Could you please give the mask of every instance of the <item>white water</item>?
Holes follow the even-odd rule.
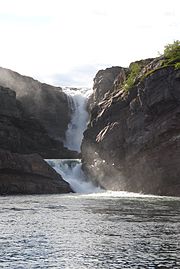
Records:
[[[100,187],[95,186],[92,182],[86,180],[86,178],[81,168],[82,164],[81,165],[81,160],[77,159],[51,159],[46,159],[46,160],[56,171],[58,173],[62,176],[63,179],[69,183],[73,191],[77,193],[94,193],[102,191]]]
[[[105,198],[106,200],[108,197],[119,198],[136,198],[134,197],[141,198],[153,198],[158,197],[159,199],[163,198],[167,198],[166,197],[153,195],[149,195],[141,193],[137,193],[124,191],[117,191],[105,190],[98,186],[95,186],[92,181],[87,181],[86,177],[84,173],[82,169],[81,170],[82,164],[80,159],[46,159],[45,161],[58,173],[60,174],[65,181],[69,183],[73,191],[77,193],[83,194],[83,196],[95,199]],[[72,195],[71,193],[70,196]]]
[[[89,89],[63,88],[63,91],[67,94],[69,106],[70,106],[72,111],[72,115],[71,122],[69,123],[64,144],[68,149],[73,150],[80,152],[81,143],[83,138],[83,133],[87,127],[87,123],[89,115],[86,109],[87,105],[87,101],[89,96],[93,90]],[[91,182],[86,180],[86,178],[81,168],[82,164],[81,165],[81,160],[77,159],[69,160],[71,159],[47,159],[46,161],[61,175],[63,179],[69,183],[73,191],[77,193],[96,193],[102,190]]]
[[[138,194],[126,192],[120,191],[122,192],[115,192],[102,190],[101,188],[94,185],[93,182],[87,180],[81,168],[82,164],[81,165],[81,160],[77,159],[47,159],[46,161],[53,167],[56,172],[60,174],[64,180],[68,182],[74,192],[84,194],[89,194],[93,197],[115,196],[116,197],[143,197],[143,194]],[[71,121],[68,126],[68,129],[66,133],[66,139],[64,145],[68,148],[80,152],[81,142],[82,142],[83,134],[87,126],[88,117],[89,117],[87,110],[86,112],[86,107],[88,98],[92,92],[92,90],[88,89],[64,88],[63,90],[68,96],[68,102],[71,107],[72,111],[72,117]]]
[[[69,97],[69,105],[71,106],[72,112],[72,116],[71,121],[68,126],[66,133],[64,144],[68,149],[73,150],[80,152],[80,149],[83,136],[83,132],[84,132],[87,126],[87,122],[89,117],[88,113],[86,109],[87,101],[89,96],[92,92],[92,90],[90,89],[86,89],[82,88],[78,89],[72,88],[63,88],[63,90]]]

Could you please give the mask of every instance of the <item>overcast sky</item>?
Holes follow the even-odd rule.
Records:
[[[0,66],[14,70],[25,75],[31,76],[41,81],[61,86],[92,86],[93,78],[98,70],[111,66],[128,66],[131,61],[137,60],[149,57],[156,57],[158,52],[163,52],[164,45],[180,38],[180,0],[98,0],[0,0],[0,34],[1,38],[0,45]]]

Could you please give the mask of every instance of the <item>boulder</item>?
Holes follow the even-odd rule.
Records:
[[[14,153],[8,151],[0,150],[0,193],[5,195],[10,194],[45,194],[68,193],[72,191],[68,183],[64,181],[60,175],[53,169],[37,154],[31,154],[25,155]]]

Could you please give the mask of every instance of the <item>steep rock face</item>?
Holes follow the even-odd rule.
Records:
[[[63,180],[60,175],[55,172],[38,154],[26,155],[18,154],[0,150],[0,194],[40,194],[63,193],[68,193],[72,191],[68,183]]]
[[[37,120],[46,131],[48,135],[55,139],[59,139],[63,140],[65,136],[65,132],[67,128],[71,116],[71,112],[68,106],[68,100],[66,94],[61,91],[63,90],[59,87],[55,87],[45,84],[26,76],[23,76],[11,70],[0,67],[0,85],[6,88],[10,88],[12,90],[16,92],[17,100],[21,102],[22,107],[26,114],[30,117]]]
[[[95,78],[94,77],[93,93],[90,98],[89,101],[90,109],[92,110],[93,106],[94,107],[103,99],[105,94],[111,89],[114,82],[117,77],[121,72],[119,71],[126,70],[120,67],[113,67],[111,68],[107,68],[106,70],[102,70],[98,71],[98,72]]]
[[[68,99],[65,93],[59,88],[44,84],[34,80],[28,77],[22,76],[15,72],[6,69],[0,68],[0,194],[32,194],[55,193],[66,193],[72,191],[68,184],[62,180],[61,176],[56,173],[41,157],[50,159],[57,158],[77,158],[78,152],[68,150],[63,144],[62,140],[64,139],[66,130],[71,116],[72,111],[68,104]],[[40,156],[32,153],[39,153]]]
[[[0,115],[3,115],[7,117],[13,117],[11,116],[18,118],[20,116],[20,112],[17,107],[16,96],[15,92],[7,88],[0,86]]]
[[[82,145],[83,167],[89,177],[95,180],[106,189],[121,190],[149,193],[164,195],[180,195],[180,168],[179,164],[180,154],[180,71],[176,70],[172,67],[167,67],[158,70],[137,83],[128,91],[121,90],[121,86],[126,77],[127,70],[122,68],[116,78],[107,89],[102,97],[101,83],[102,79],[99,79],[99,72],[94,80],[100,82],[96,87],[96,93],[91,97],[91,101],[96,100],[94,104],[90,104],[91,116],[90,122],[88,128],[85,133]],[[153,66],[158,66],[158,59],[152,60],[145,61],[144,71]],[[100,94],[98,97],[98,90]]]
[[[74,158],[77,156],[76,152],[70,151],[64,147],[62,142],[54,139],[48,134],[46,130],[37,119],[29,116],[24,110],[21,104],[16,98],[16,93],[10,89],[0,86],[0,148],[5,150],[9,150],[13,152],[22,153],[38,153],[44,158]]]

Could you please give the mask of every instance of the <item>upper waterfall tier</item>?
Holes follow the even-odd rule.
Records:
[[[72,115],[71,120],[68,126],[65,136],[64,147],[65,145],[68,149],[73,150],[80,152],[80,149],[83,136],[83,132],[84,132],[87,126],[87,122],[89,117],[89,115],[86,108],[87,108],[87,101],[89,96],[92,92],[92,90],[91,89],[83,88],[78,89],[74,88],[64,88],[63,90],[68,96],[68,102],[70,107],[72,111]]]

